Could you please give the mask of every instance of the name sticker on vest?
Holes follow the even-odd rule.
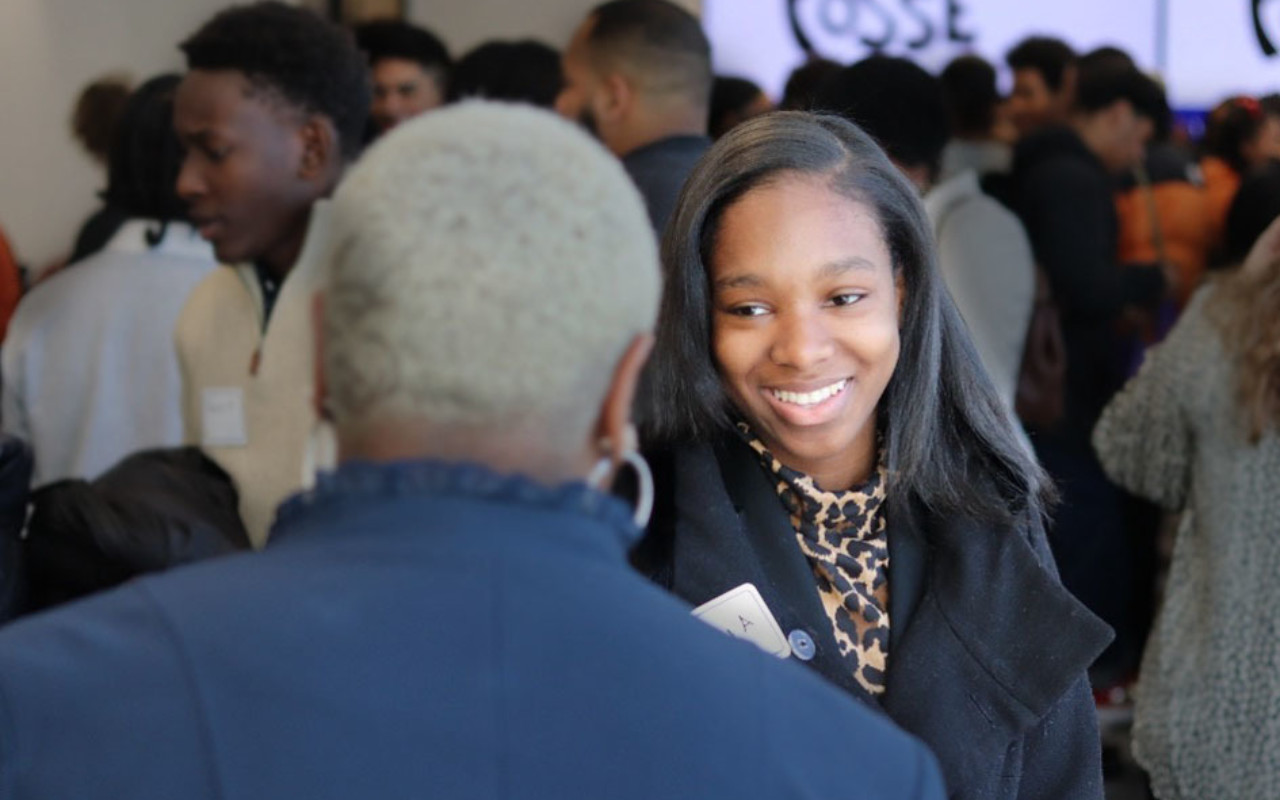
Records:
[[[755,586],[750,583],[745,583],[695,608],[692,612],[693,616],[732,636],[752,642],[765,651],[780,658],[788,658],[791,654],[791,648],[786,637]]]
[[[244,409],[244,398],[243,389],[236,387],[219,387],[202,389],[202,445],[206,447],[234,447],[248,445],[248,440]]]

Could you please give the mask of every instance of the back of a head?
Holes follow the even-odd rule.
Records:
[[[82,89],[73,108],[71,124],[72,131],[87,153],[100,162],[105,162],[109,155],[117,124],[131,93],[130,81],[127,77],[119,75],[108,75],[95,80]]]
[[[783,97],[779,105],[780,110],[810,110],[813,106],[816,97],[823,84],[843,68],[840,64],[832,60],[821,58],[811,58],[791,72],[785,85]]]
[[[873,56],[843,69],[825,83],[816,100],[816,107],[842,115],[857,124],[878,141],[892,159],[904,167],[923,167],[934,171],[948,137],[946,111],[940,81],[915,63],[903,58],[884,56]]]
[[[1085,114],[1089,114],[1104,110],[1123,100],[1131,104],[1138,114],[1150,119],[1157,106],[1153,92],[1159,92],[1159,86],[1133,66],[1103,61],[1079,70],[1075,96],[1075,110]]]
[[[448,103],[473,98],[527,103],[545,108],[552,108],[563,85],[560,54],[550,46],[534,40],[510,41],[493,41],[479,45],[457,61],[451,73],[447,95]]]
[[[1057,91],[1061,89],[1069,69],[1076,62],[1076,54],[1070,46],[1060,39],[1042,36],[1031,36],[1021,42],[1006,54],[1006,62],[1012,70],[1033,69],[1039,73],[1050,90]]]
[[[450,72],[452,61],[447,48],[441,39],[429,30],[398,20],[376,20],[359,25],[354,32],[358,48],[365,52],[371,66],[384,59],[393,58],[415,62],[428,71],[436,71],[442,79]]]
[[[1244,152],[1246,144],[1255,138],[1262,128],[1269,113],[1257,99],[1249,96],[1236,96],[1223,101],[1210,112],[1207,119],[1203,146],[1204,154],[1220,158],[1241,174],[1248,170],[1249,161]]]
[[[667,0],[612,0],[596,7],[589,15],[590,29],[587,41],[593,59],[600,67],[622,71],[633,79],[641,91],[651,96],[677,98],[695,107],[705,108],[709,106],[713,79],[710,44],[698,19],[688,11]]]
[[[982,138],[991,135],[996,119],[997,107],[1000,101],[995,68],[982,57],[974,55],[964,55],[952,60],[940,74],[940,81],[950,123],[950,130],[953,136],[968,138]]]
[[[176,184],[183,157],[183,150],[172,124],[174,95],[181,78],[176,75],[161,75],[148,80],[131,95],[122,112],[108,162],[108,185],[103,197],[107,204],[130,216],[165,221],[186,219],[186,205],[177,195]]]
[[[284,102],[304,112],[326,116],[336,129],[343,155],[350,159],[359,153],[370,102],[370,91],[364,58],[345,31],[311,11],[274,0],[267,0],[250,5],[235,6],[219,13],[180,45],[192,70],[241,72],[258,91],[274,93]]]
[[[619,163],[578,127],[547,112],[523,106],[472,102],[451,106],[397,127],[369,150],[340,186],[333,203],[332,270],[325,306],[324,363],[333,416],[340,431],[400,419],[492,436],[535,433],[574,448],[587,440],[618,360],[636,335],[653,329],[660,286],[656,247],[643,202]]]
[[[718,138],[734,125],[749,116],[749,108],[764,94],[759,86],[747,79],[733,76],[716,76],[713,83],[709,110],[708,131],[713,139]]]

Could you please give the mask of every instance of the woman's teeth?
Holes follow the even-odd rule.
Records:
[[[843,391],[849,379],[845,379],[826,387],[809,393],[799,393],[777,390],[770,390],[774,397],[782,402],[802,406],[810,406],[818,404]]]

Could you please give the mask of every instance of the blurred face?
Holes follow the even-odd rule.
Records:
[[[1131,104],[1126,101],[1119,101],[1109,108],[1099,113],[1102,134],[1100,140],[1103,144],[1097,154],[1109,171],[1121,173],[1134,169],[1143,160],[1146,144],[1152,134],[1153,126],[1150,120],[1136,114]]]
[[[890,254],[871,208],[828,189],[826,178],[794,175],[752,190],[724,211],[709,264],[713,288],[713,350],[721,376],[733,404],[774,455],[786,465],[814,477],[825,489],[842,490],[865,478],[874,465],[877,406],[894,371],[900,348],[898,324],[901,292],[894,275]]]
[[[589,52],[588,38],[593,20],[588,20],[576,32],[562,58],[562,69],[564,84],[556,100],[555,109],[561,116],[579,123],[608,146],[608,141],[601,129],[594,108],[604,91],[604,85],[596,71]]]
[[[417,62],[405,59],[385,58],[372,65],[373,99],[371,115],[379,131],[385,132],[401,122],[441,105],[444,99],[439,82],[433,73],[425,69]]]
[[[291,267],[305,233],[310,208],[319,193],[314,182],[304,177],[302,161],[306,148],[302,132],[302,114],[260,90],[254,90],[240,72],[193,70],[185,76],[175,95],[174,127],[186,150],[177,185],[177,193],[188,205],[191,220],[224,263],[259,261],[286,271]]]
[[[1008,110],[1009,118],[1020,134],[1024,135],[1039,128],[1058,121],[1059,107],[1055,94],[1050,91],[1041,73],[1035,69],[1015,69],[1013,90],[1008,102]]]

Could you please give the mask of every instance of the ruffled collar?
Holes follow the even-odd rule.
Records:
[[[642,532],[634,525],[631,512],[621,500],[576,480],[551,487],[519,474],[503,474],[477,463],[425,459],[393,462],[352,461],[342,464],[336,470],[319,473],[314,488],[289,498],[281,507],[277,516],[277,527],[322,512],[327,508],[344,503],[372,503],[416,497],[462,498],[497,504],[527,506],[531,509],[556,511],[584,515],[615,529],[628,547],[640,538]]]

